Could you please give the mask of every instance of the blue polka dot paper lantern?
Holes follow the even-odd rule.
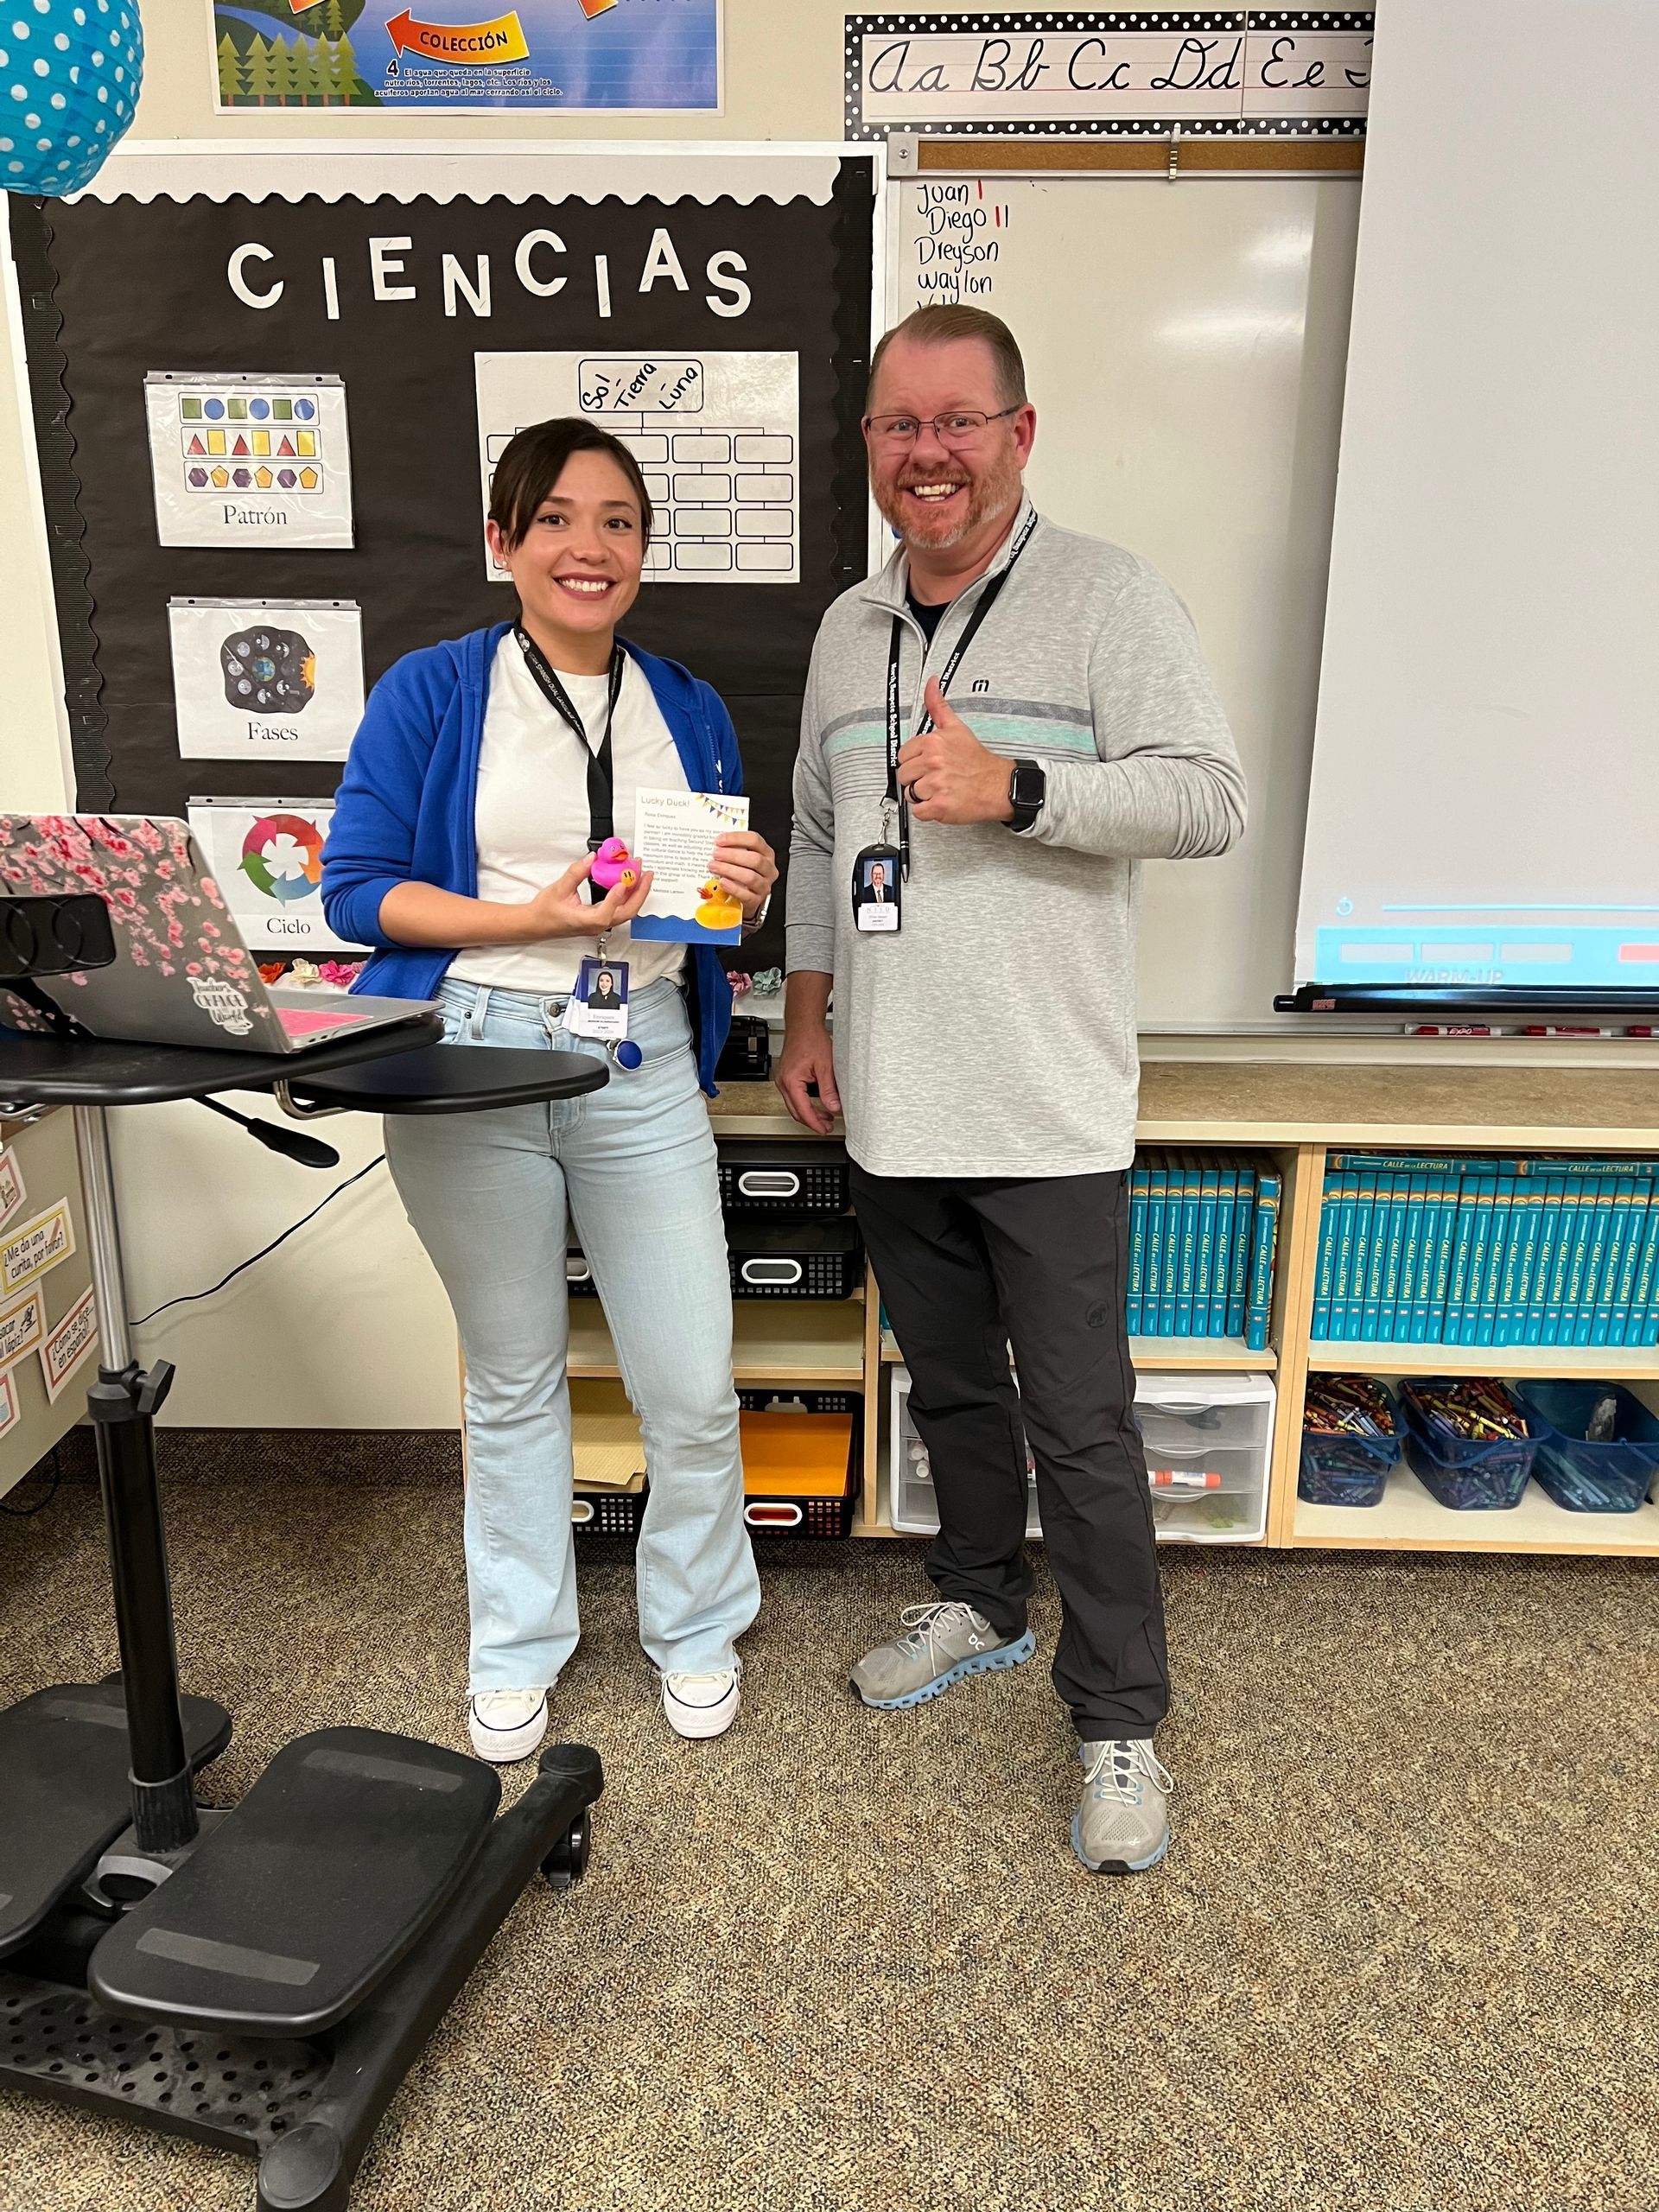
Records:
[[[137,0],[0,0],[0,183],[13,192],[55,196],[74,192],[90,181],[132,121],[137,102],[143,63],[143,37]]]

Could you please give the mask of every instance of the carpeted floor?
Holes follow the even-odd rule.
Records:
[[[1165,1555],[1177,1706],[1160,1746],[1179,1777],[1176,1840],[1162,1870],[1133,1880],[1090,1878],[1065,1845],[1077,1768],[1041,1663],[967,1686],[912,1717],[867,1713],[844,1691],[846,1662],[923,1589],[918,1547],[876,1544],[768,1548],[739,1727],[709,1746],[671,1738],[632,1631],[631,1555],[602,1543],[582,1554],[585,1640],[557,1694],[558,1732],[599,1746],[609,1773],[589,1877],[569,1894],[527,1893],[411,2075],[362,2170],[357,2212],[1230,2212],[1650,2211],[1658,2197],[1658,1563],[1173,1551]],[[464,1611],[454,1473],[429,1440],[295,1440],[274,1463],[250,1440],[168,1450],[168,1503],[185,1681],[233,1708],[238,1735],[207,1779],[228,1797],[296,1731],[354,1719],[461,1742]],[[251,2168],[194,2146],[0,2094],[0,2205],[7,2212],[226,2212],[251,2201]],[[0,1698],[114,1663],[96,1490],[73,1480],[33,1520],[0,1520]],[[1044,1583],[1038,1634],[1051,1649],[1055,1603]]]

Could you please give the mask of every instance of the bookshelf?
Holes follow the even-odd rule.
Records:
[[[1659,1409],[1659,1348],[1454,1345],[1311,1340],[1319,1212],[1327,1152],[1336,1150],[1659,1155],[1659,1058],[1655,1071],[1507,1064],[1484,1067],[1434,1063],[1329,1066],[1226,1060],[1149,1062],[1143,1068],[1138,1140],[1146,1144],[1270,1149],[1284,1178],[1268,1350],[1251,1354],[1234,1339],[1137,1338],[1132,1347],[1139,1367],[1190,1371],[1270,1371],[1278,1389],[1266,1542],[1268,1547],[1659,1556],[1659,1504],[1627,1515],[1573,1514],[1554,1504],[1535,1484],[1511,1513],[1455,1512],[1440,1505],[1403,1465],[1375,1509],[1309,1506],[1296,1497],[1304,1393],[1310,1371],[1581,1378],[1621,1382]],[[820,1387],[861,1388],[864,1402],[864,1489],[855,1536],[892,1537],[884,1495],[887,1374],[898,1351],[880,1332],[878,1300],[868,1287],[864,1301],[799,1302],[795,1322],[779,1322],[787,1303],[739,1304],[740,1382],[819,1380]],[[716,1135],[789,1135],[796,1130],[769,1084],[729,1084],[710,1109]],[[819,1353],[827,1364],[804,1371]]]

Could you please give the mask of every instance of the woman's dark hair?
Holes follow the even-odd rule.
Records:
[[[601,452],[614,461],[626,478],[641,509],[642,544],[649,545],[653,517],[652,502],[635,455],[619,439],[581,416],[557,417],[522,429],[512,438],[499,461],[492,480],[489,512],[509,550],[517,547],[527,534],[540,505],[555,487],[572,454],[586,451]]]

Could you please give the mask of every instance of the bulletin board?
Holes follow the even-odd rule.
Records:
[[[512,615],[511,584],[492,576],[482,531],[490,465],[517,427],[579,410],[632,442],[660,512],[645,582],[624,633],[713,683],[734,715],[758,827],[785,855],[800,706],[813,636],[830,602],[867,573],[868,506],[858,418],[868,355],[877,156],[868,149],[550,151],[543,144],[452,150],[429,142],[412,149],[124,148],[71,200],[10,200],[80,808],[183,815],[193,795],[327,810],[362,690],[404,652]],[[782,897],[744,965],[782,959]]]

